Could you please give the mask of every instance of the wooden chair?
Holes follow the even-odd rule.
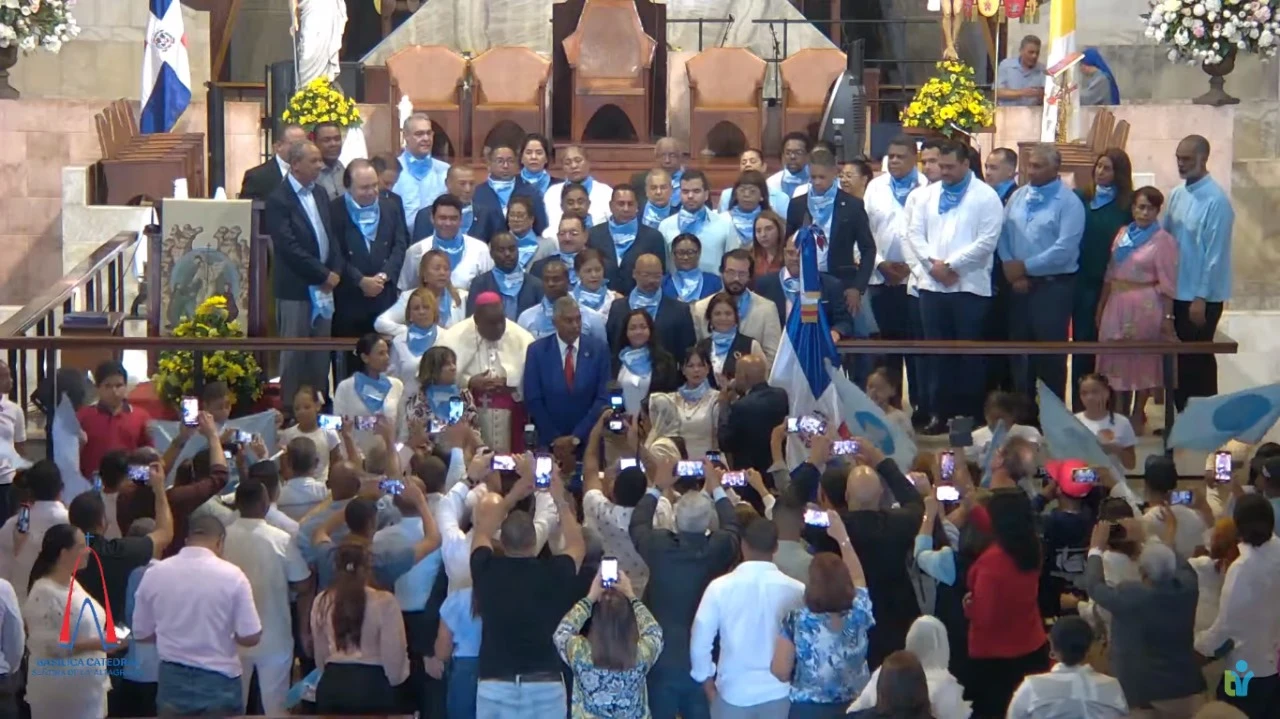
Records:
[[[613,105],[625,114],[640,141],[646,141],[649,135],[651,69],[657,42],[644,32],[634,0],[586,0],[576,30],[562,42],[567,61],[573,72],[572,139],[576,142],[582,141],[588,122],[604,106]]]
[[[728,122],[736,126],[744,135],[747,147],[760,147],[764,123],[762,92],[767,64],[747,48],[710,48],[697,54],[686,63],[690,97],[690,156],[697,159],[708,145],[708,133],[721,122]]]
[[[1055,143],[1061,157],[1061,173],[1072,173],[1075,188],[1087,187],[1092,181],[1092,173],[1098,157],[1109,149],[1115,148],[1125,150],[1130,128],[1128,121],[1116,121],[1113,112],[1100,107],[1095,115],[1088,134],[1083,142]],[[1025,177],[1026,165],[1031,149],[1042,143],[1033,142],[1019,142],[1019,174]]]
[[[551,67],[551,62],[525,46],[502,46],[490,48],[471,61],[471,70],[473,78],[471,120],[471,150],[479,162],[489,135],[500,123],[509,122],[518,126],[525,133],[545,133],[546,103],[546,89]]]
[[[94,117],[103,159],[98,165],[99,177],[95,200],[112,205],[125,205],[140,199],[154,201],[173,196],[173,181],[180,178],[187,180],[189,197],[205,197],[204,133],[161,133],[141,135],[133,101],[118,99]]]
[[[432,121],[445,135],[453,156],[463,156],[464,129],[462,96],[468,64],[466,59],[446,46],[436,45],[409,46],[393,54],[386,62],[391,88],[390,98],[393,111],[389,115],[396,124],[393,137],[399,133],[397,106],[402,96],[408,96],[414,110],[428,113]]]
[[[782,136],[792,132],[805,132],[812,140],[817,138],[825,103],[832,84],[847,67],[846,54],[833,48],[805,48],[793,54],[779,64],[779,72],[781,76],[783,117]]]

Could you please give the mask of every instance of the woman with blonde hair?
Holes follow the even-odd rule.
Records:
[[[389,374],[403,382],[405,398],[412,395],[418,391],[418,374],[422,356],[434,346],[438,335],[439,308],[436,294],[427,287],[420,287],[407,295],[405,311],[406,331],[393,337],[391,349],[391,366]]]
[[[454,287],[451,278],[451,267],[449,257],[443,250],[433,249],[424,253],[419,263],[420,288],[429,289],[435,297],[437,306],[437,323],[440,328],[449,328],[465,319],[465,302],[467,293]],[[380,315],[375,322],[374,329],[384,335],[394,337],[406,333],[407,303],[413,292],[402,292],[394,305]]]

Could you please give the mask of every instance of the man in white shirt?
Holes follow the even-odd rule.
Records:
[[[1077,616],[1066,616],[1057,620],[1050,633],[1051,655],[1057,662],[1049,672],[1027,676],[1015,692],[1008,709],[1007,719],[1117,719],[1128,715],[1129,709],[1119,682],[1114,678],[1094,671],[1084,660],[1093,640],[1093,634],[1087,621]]]
[[[673,240],[680,234],[689,233],[696,235],[703,246],[699,266],[702,271],[713,273],[718,271],[721,259],[729,251],[742,247],[742,243],[731,220],[707,206],[710,188],[706,175],[699,170],[687,170],[682,177],[680,184],[680,207],[678,212],[659,223],[658,229],[665,238],[669,254]]]
[[[429,208],[435,199],[446,192],[445,181],[450,165],[432,156],[434,141],[434,132],[430,118],[425,112],[415,112],[402,123],[403,152],[398,156],[402,171],[392,190],[402,199],[406,217],[406,228],[414,228],[417,213]]]
[[[26,639],[24,622],[14,589],[8,581],[0,579],[0,717],[19,717],[16,699],[16,688],[20,685],[16,676],[21,668]]]
[[[1171,494],[1177,487],[1177,469],[1172,458],[1161,455],[1154,455],[1147,458],[1144,469],[1144,487],[1146,504],[1149,508],[1143,517],[1145,528],[1149,536],[1164,537],[1164,523],[1174,521],[1174,540],[1171,547],[1181,559],[1187,559],[1195,554],[1197,547],[1206,545],[1205,536],[1206,524],[1197,511],[1189,506],[1171,503]]]
[[[240,648],[257,646],[264,630],[255,607],[253,589],[243,570],[221,558],[226,535],[224,525],[212,515],[192,518],[185,546],[175,556],[152,565],[145,573],[136,594],[131,641],[156,643],[160,664],[156,706],[161,716],[214,714],[233,715],[244,710]]]
[[[294,437],[286,446],[281,459],[281,473],[285,479],[277,501],[277,506],[282,513],[298,522],[314,507],[328,498],[329,494],[325,482],[313,476],[317,468],[319,460],[315,443],[309,437]]]
[[[911,222],[928,186],[939,180],[938,159],[944,140],[935,138],[924,142],[920,147],[920,174],[924,175],[925,183],[910,192],[905,209],[905,226],[902,237],[902,255],[911,271],[907,279],[907,319],[910,325],[911,340],[924,340],[924,321],[920,316],[920,281],[926,276],[921,270],[906,234],[911,229]],[[916,354],[907,356],[907,387],[912,407],[911,424],[918,428],[926,426],[934,415],[933,406],[934,385],[929,356]]]
[[[742,531],[742,562],[734,571],[711,582],[703,595],[693,622],[690,642],[691,676],[695,681],[702,682],[710,704],[712,716],[725,719],[748,717],[763,719],[783,719],[788,716],[790,685],[773,676],[770,666],[781,622],[788,612],[803,605],[805,585],[781,572],[771,560],[778,548],[778,532],[770,520],[756,519]],[[720,643],[719,664],[712,660],[712,648],[718,634]]]
[[[0,360],[0,517],[7,519],[12,513],[12,504],[11,489],[16,470],[15,462],[22,457],[25,450],[26,435],[25,416],[21,406],[8,398],[8,394],[13,388],[12,374],[7,362]]]
[[[590,211],[591,225],[605,222],[609,213],[609,204],[613,188],[593,178],[591,174],[591,164],[582,145],[572,145],[558,152],[561,160],[564,181],[551,185],[544,194],[544,203],[547,212],[548,228],[558,228],[562,212],[562,192],[571,184],[582,186],[588,194]]]
[[[312,573],[287,532],[269,524],[266,519],[270,496],[264,484],[250,479],[236,487],[236,505],[240,515],[226,530],[224,557],[243,572],[251,588],[256,611],[262,622],[262,638],[255,646],[240,648],[241,680],[244,703],[240,710],[245,712],[252,677],[256,670],[263,709],[269,716],[287,714],[286,698],[291,682],[294,643],[289,593],[298,593],[299,616],[309,618],[313,590]]]
[[[461,229],[462,215],[464,208],[462,201],[453,195],[445,194],[436,198],[429,208],[434,228],[434,234],[408,247],[397,284],[400,291],[409,292],[421,286],[420,264],[423,256],[430,250],[440,250],[449,257],[451,266],[451,281],[455,288],[466,291],[475,277],[493,268],[493,263],[486,244],[481,240],[465,235]]]
[[[939,151],[938,165],[941,181],[920,190],[919,205],[913,209],[907,234],[914,272],[918,272],[922,323],[925,340],[981,340],[991,299],[991,272],[993,257],[1003,224],[1003,207],[994,190],[973,178],[965,145],[948,142]],[[928,363],[935,383],[933,408],[939,421],[957,417],[981,418],[985,379],[985,359],[979,355],[940,358]],[[941,381],[945,360],[947,373],[975,380],[962,382]],[[947,424],[936,420],[924,431],[931,434],[945,433]]]
[[[32,568],[41,548],[45,532],[54,525],[68,523],[68,511],[61,501],[63,482],[59,468],[50,460],[40,460],[25,472],[25,483],[34,501],[30,506],[28,525],[25,540],[16,552],[18,524],[22,512],[20,507],[0,528],[0,577],[9,581],[17,595],[19,607],[25,603]]]

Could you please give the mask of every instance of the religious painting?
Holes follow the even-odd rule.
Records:
[[[148,270],[154,286],[158,286],[156,307],[151,311],[154,334],[166,336],[185,318],[191,317],[198,306],[211,296],[218,295],[226,298],[231,320],[240,320],[242,327],[247,328],[251,302],[253,270],[252,225],[252,202],[237,200],[170,200],[163,201],[161,208],[159,245],[149,256],[159,263]]]

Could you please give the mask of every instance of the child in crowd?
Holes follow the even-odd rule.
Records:
[[[981,463],[987,452],[997,427],[1003,423],[1007,430],[1006,439],[1017,437],[1039,444],[1044,441],[1037,428],[1015,423],[1020,414],[1021,399],[1017,394],[1003,391],[993,391],[988,395],[984,405],[984,416],[986,426],[975,429],[972,434],[972,445],[966,451],[966,456],[969,461]]]
[[[319,391],[310,386],[304,385],[297,390],[293,399],[293,413],[295,424],[281,431],[278,436],[279,445],[284,448],[295,437],[308,437],[315,444],[318,461],[315,476],[322,479],[327,477],[330,463],[341,460],[341,441],[337,431],[320,428],[318,423],[323,401]]]
[[[1087,428],[1091,430],[1102,444],[1105,451],[1128,471],[1136,467],[1136,449],[1137,440],[1129,418],[1113,410],[1114,393],[1106,376],[1098,374],[1089,374],[1080,379],[1079,389],[1081,400],[1085,409],[1075,415]]]
[[[439,627],[435,643],[434,657],[424,659],[426,672],[436,679],[444,679],[447,672],[447,719],[474,719],[478,678],[478,655],[480,647],[482,623],[473,600],[473,590],[469,587],[450,594],[441,607]]]
[[[911,414],[904,410],[900,388],[894,382],[887,369],[881,367],[874,370],[868,377],[866,383],[866,392],[868,396],[885,414],[889,420],[899,426],[908,437],[914,439],[915,432],[910,419]]]

